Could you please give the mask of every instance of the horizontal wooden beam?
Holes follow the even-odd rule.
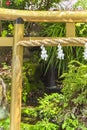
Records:
[[[13,37],[0,37],[0,46],[5,47],[5,46],[10,47],[8,46],[13,46]]]
[[[87,22],[87,12],[86,10],[82,11],[34,11],[20,10],[10,9],[0,8],[0,20],[7,20],[11,21],[12,19],[12,21],[18,18],[19,17],[23,18],[24,21],[35,22]]]
[[[24,40],[25,44],[27,40],[27,44],[29,41],[29,46],[40,46],[41,44],[49,46],[54,46],[58,45],[59,42],[62,46],[84,46],[85,43],[87,43],[87,38],[77,37],[62,37],[64,38],[56,37],[25,37],[20,41],[19,42],[23,41],[22,42],[22,44]],[[4,46],[2,47],[8,46],[6,47],[10,46],[9,47],[13,46],[13,37],[0,37],[0,46]]]

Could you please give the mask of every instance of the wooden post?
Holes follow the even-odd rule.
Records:
[[[15,22],[14,35],[14,39],[13,52],[12,67],[12,81],[11,96],[11,113],[10,118],[11,116],[10,120],[11,120],[10,130],[20,130],[21,112],[21,99],[22,83],[22,69],[23,53],[23,47],[21,46],[16,47],[18,46],[16,46],[17,42],[23,39],[24,29],[24,21],[20,18],[18,18]]]
[[[0,0],[0,7],[2,7],[2,0]]]
[[[75,37],[75,23],[66,23],[66,37]]]
[[[2,28],[1,19],[0,22],[0,35],[1,37]],[[2,7],[2,0],[0,0],[0,7]]]

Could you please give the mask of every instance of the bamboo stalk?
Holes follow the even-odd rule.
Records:
[[[14,20],[19,17],[21,17],[24,21],[35,22],[69,22],[67,23],[72,22],[70,23],[75,22],[73,23],[78,22],[87,22],[87,12],[86,10],[82,11],[32,11],[22,10],[8,9],[0,8],[0,20],[10,20],[8,21]]]

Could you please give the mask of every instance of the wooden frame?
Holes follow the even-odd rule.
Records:
[[[13,50],[12,65],[12,83],[11,96],[12,100],[11,101],[11,122],[10,129],[13,130],[20,130],[21,113],[21,100],[22,84],[22,69],[23,53],[23,48],[22,46],[18,46],[16,49],[16,46],[17,42],[21,40],[22,38],[23,40],[24,28],[24,23],[22,19],[20,18],[19,18],[15,21],[14,36],[14,41]]]
[[[34,22],[66,22],[70,23],[69,22],[73,23],[78,22],[87,22],[87,12],[86,10],[82,11],[32,11],[22,10],[8,9],[0,8],[0,20],[11,20],[9,21],[13,20],[12,21],[20,17],[25,21]]]
[[[73,37],[72,38],[73,34],[72,32],[71,35],[69,34],[68,33],[67,38],[65,37],[62,38],[58,37],[25,37],[22,39],[20,40],[23,41],[28,41],[32,42],[33,41],[37,41],[38,42],[42,40],[43,41],[43,45],[45,45],[44,42],[46,39],[51,40],[49,41],[54,40],[56,39],[58,42],[59,44],[60,42],[61,46],[85,46],[83,45],[87,42],[87,38],[81,37],[77,38],[79,37]],[[14,46],[13,45],[13,37],[9,38],[11,37],[0,37],[0,47],[7,47],[5,46],[10,47]],[[61,43],[60,41],[67,41],[65,40],[69,41],[69,40],[73,42],[68,43],[70,42],[66,43],[65,42],[63,43],[64,42]],[[74,44],[73,40],[74,38],[75,42]],[[68,35],[69,35],[71,36],[68,37]],[[29,45],[32,46],[32,45],[33,44]],[[33,45],[36,46],[36,45],[37,44]],[[48,44],[47,44],[48,46],[50,45]],[[55,44],[52,45],[55,46]],[[37,46],[39,46],[38,44]]]
[[[20,10],[8,9],[0,8],[0,20],[7,20],[12,21],[16,20],[14,31],[14,38],[12,37],[10,38],[9,36],[8,38],[0,37],[0,46],[12,46],[13,48],[12,68],[12,80],[11,97],[11,123],[10,130],[20,130],[21,111],[21,100],[22,82],[22,70],[23,52],[23,46],[17,46],[17,42],[21,41],[22,40],[38,40],[36,41],[43,39],[48,39],[46,38],[39,37],[35,38],[29,38],[23,37],[24,30],[24,26],[23,19],[24,21],[35,22],[65,22],[66,24],[66,37],[72,40],[73,40],[73,37],[75,37],[75,22],[87,22],[87,11],[28,11]],[[67,45],[70,46],[83,46],[84,44],[80,42],[78,44],[78,42],[75,44],[71,43]],[[67,39],[65,38],[57,38],[58,40],[63,39]],[[50,40],[54,39],[56,38],[47,38]],[[82,39],[85,41],[87,41],[87,39],[85,38]],[[70,31],[70,29],[71,25],[72,27]],[[77,37],[76,39],[78,39]],[[64,43],[63,45],[65,45]]]

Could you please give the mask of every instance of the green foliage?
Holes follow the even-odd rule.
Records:
[[[66,128],[66,130],[70,129],[68,128],[67,127],[71,127],[72,125],[73,130],[75,130],[77,128],[81,128],[82,130],[84,129],[82,128],[87,129],[84,125],[80,125],[84,123],[83,119],[83,115],[84,115],[84,119],[85,119],[87,114],[86,112],[87,100],[86,101],[87,95],[87,65],[85,65],[77,61],[71,61],[68,66],[69,70],[68,69],[68,73],[64,73],[61,77],[63,78],[64,76],[64,80],[63,82],[64,88],[63,86],[62,92],[64,96],[66,101],[68,104],[68,109],[72,111],[75,116],[74,117],[74,121],[72,121],[72,119],[65,120],[64,126],[66,126]],[[76,126],[73,127],[73,125],[74,125]],[[69,126],[68,124],[69,122]],[[71,124],[70,123],[71,121]],[[75,124],[72,124],[73,123]]]
[[[32,130],[58,130],[58,126],[55,124],[51,123],[47,121],[41,121],[37,122],[37,123],[33,128]]]
[[[21,123],[21,130],[31,130],[32,125],[31,127],[29,124],[25,123]]]
[[[44,98],[39,98],[38,101],[39,105],[37,107],[31,108],[26,108],[22,109],[22,114],[27,115],[28,115],[28,118],[35,119],[33,123],[34,124],[29,125],[25,123],[22,123],[21,125],[21,129],[26,130],[24,129],[37,130],[41,130],[39,129],[48,130],[59,130],[62,126],[62,130],[79,130],[79,129],[83,130],[87,130],[86,126],[87,126],[86,120],[87,114],[87,109],[86,111],[87,105],[87,65],[85,65],[77,61],[71,61],[68,66],[68,72],[63,74],[60,78],[64,78],[63,83],[62,94],[54,93],[50,95],[47,95],[45,94]],[[9,125],[8,120],[5,121],[0,123],[0,126],[2,126],[8,129]]]
[[[86,126],[78,121],[78,120],[74,115],[65,119],[63,124],[62,125],[62,130],[87,130]]]
[[[14,0],[14,3],[17,5],[19,5],[25,1],[23,0]]]
[[[30,125],[22,123],[21,126],[22,127],[21,130],[58,130],[58,126],[52,123],[50,123],[47,121],[40,121],[38,122],[34,125]]]
[[[43,28],[40,34],[41,36],[45,36],[52,37],[50,36],[54,37],[56,36],[57,38],[57,36],[61,37],[65,36],[65,24],[63,23],[40,23],[40,24],[42,27]]]
[[[7,31],[5,30],[3,30],[2,35],[2,37],[6,37],[7,33]]]
[[[61,37],[65,36],[65,24],[63,23],[40,23],[40,26],[42,26],[42,31],[40,32],[40,36],[47,37]],[[63,62],[65,61],[56,60],[58,59],[54,57],[57,57],[57,47],[51,47],[53,46],[49,47],[46,47],[48,56],[48,58],[46,62],[42,61],[43,65],[44,63],[43,68],[45,75],[51,65],[53,65],[58,68],[59,74],[61,73],[61,69],[64,70],[62,69],[63,67]],[[60,67],[61,65],[61,68]]]
[[[65,119],[63,124],[62,127],[63,129],[70,130],[76,130],[77,129],[79,124],[78,119],[74,119],[76,118],[72,119],[74,118],[69,118]]]
[[[9,130],[10,128],[10,121],[8,117],[6,120],[0,121],[0,128],[1,128],[5,130]]]
[[[43,121],[46,121],[56,125],[57,126],[58,126],[57,130],[60,129],[62,126],[62,130],[77,130],[75,129],[79,130],[79,129],[83,130],[87,130],[87,129],[84,124],[84,122],[81,122],[77,116],[76,113],[74,113],[72,109],[76,109],[72,106],[71,110],[70,107],[69,103],[67,103],[64,99],[65,97],[63,95],[55,93],[56,94],[49,95],[45,95],[45,98],[43,99],[39,99],[39,103],[42,103],[36,108],[34,108],[28,111],[27,112],[28,115],[32,115],[33,117],[31,118],[35,118],[37,116],[40,121],[38,125],[38,121],[34,126],[33,124],[33,128],[37,128],[37,130],[38,130],[38,129],[43,127],[44,130]],[[55,128],[56,127],[52,125],[54,127],[52,128],[56,130]],[[50,126],[48,130],[50,130],[50,127],[52,126]],[[35,113],[36,111],[37,113],[36,115]],[[33,109],[33,113],[32,111]],[[34,117],[33,115],[34,114]],[[48,127],[48,124],[47,125]]]
[[[6,5],[6,1],[8,0],[3,0],[2,3],[2,7],[13,9],[24,9],[25,3],[25,1],[23,0],[10,0],[11,2],[12,3],[8,6]],[[25,0],[27,1],[29,0]]]
[[[47,121],[40,121],[35,124],[37,125],[32,125],[25,123],[21,123],[21,130],[58,130],[58,126],[55,124],[51,123]],[[9,118],[5,120],[0,122],[0,128],[4,129],[5,130],[9,130],[10,126],[10,122]]]
[[[62,114],[61,111],[61,107],[63,106],[64,96],[61,94],[53,93],[55,94],[48,95],[50,96],[46,95],[44,95],[46,96],[42,99],[43,98],[39,99],[39,105],[40,103],[39,107],[36,108],[38,109],[36,109],[38,113],[40,119],[44,119],[45,120],[46,119],[50,121],[52,121],[58,123],[59,122],[58,117],[59,116]],[[60,118],[62,119],[61,116]],[[58,106],[60,107],[57,107]]]
[[[34,118],[32,119],[36,118],[36,123],[38,120],[43,123],[42,121],[49,121],[47,122],[52,123],[58,126],[60,126],[60,125],[63,120],[64,114],[66,114],[62,112],[64,111],[63,108],[63,104],[64,100],[64,96],[61,94],[54,93],[54,94],[49,95],[45,95],[45,96],[44,98],[40,98],[39,101],[39,106],[38,106],[34,108],[28,108],[30,109],[26,108],[28,109],[24,108],[26,109],[22,110],[22,114],[23,112],[25,116],[26,115],[29,117]],[[65,109],[66,104],[64,104],[65,105],[64,107]],[[36,124],[35,125],[36,127]]]
[[[44,86],[40,78],[41,74],[39,73],[41,72],[39,68],[40,68],[39,64],[33,63],[34,62],[30,63],[29,62],[31,61],[26,61],[25,63],[24,61],[23,70],[23,93],[22,91],[23,97],[23,102],[25,102],[26,104],[27,97],[30,91],[35,91],[39,89],[42,89],[43,91]]]
[[[71,101],[74,101],[75,104],[87,104],[86,96],[87,94],[87,65],[85,65],[77,61],[71,61],[68,66],[69,70],[68,73],[64,73],[62,76],[62,77],[64,76],[65,78],[63,82],[64,86],[64,88],[62,90],[63,93],[68,100],[74,99]]]
[[[46,47],[47,51],[48,57],[47,61],[44,62],[44,61],[41,62],[45,65],[43,65],[44,70],[43,68],[45,75],[47,71],[51,65],[54,65],[58,70],[58,75],[59,77],[62,73],[67,71],[68,69],[67,67],[69,62],[72,60],[77,60],[84,63],[84,60],[82,56],[83,48],[84,47],[63,47],[64,52],[65,56],[64,55],[64,60],[60,60],[54,57],[57,57],[57,47]],[[65,29],[65,24],[63,23],[43,23],[39,24],[42,26],[42,31],[40,33],[41,36],[52,37],[64,37],[65,35],[66,30]],[[86,23],[77,23],[76,26],[76,36],[80,37],[79,36],[83,37],[87,35]]]
[[[11,22],[5,21],[7,22],[2,22],[2,28],[3,26],[2,31],[2,37],[11,36],[13,35],[14,27],[13,22]]]
[[[83,8],[83,9],[87,9],[87,0],[78,0],[74,6],[74,8],[78,7],[79,6]]]
[[[27,107],[22,109],[22,114],[27,115],[29,115],[29,117],[37,117],[37,111],[36,113],[35,108],[30,108],[32,107],[28,108]]]
[[[76,35],[80,37],[87,37],[87,24],[85,23],[76,23]]]
[[[60,129],[62,126],[62,130],[79,130],[79,129],[83,130],[87,130],[86,125],[87,125],[86,123],[87,109],[86,111],[87,103],[87,65],[85,65],[77,61],[71,61],[68,66],[68,72],[63,74],[61,77],[62,78],[64,78],[63,83],[62,94],[54,93],[50,95],[45,95],[44,98],[41,98],[38,100],[39,104],[40,105],[34,108],[29,111],[27,111],[28,116],[31,116],[32,118],[36,118],[36,121],[43,121],[47,120],[47,121],[58,125]]]
[[[30,92],[30,85],[27,75],[28,72],[29,74],[28,65],[29,64],[24,64],[23,69],[23,90],[22,95],[23,99],[22,97],[23,102],[27,103],[26,102],[28,93]]]
[[[51,6],[52,8],[52,5],[54,2],[57,3],[61,0],[53,0],[55,1],[51,0],[50,1],[46,0],[44,2],[41,0],[42,1],[34,0],[30,1],[32,0],[11,0],[11,4],[8,6],[6,6],[6,0],[3,0],[2,5],[2,6],[6,8],[19,9],[24,9],[25,5],[25,1],[26,3],[27,1],[29,6],[32,2],[32,6],[33,5],[38,7],[39,4],[39,6],[38,10],[48,10]],[[30,4],[30,2],[31,2],[31,3]],[[33,8],[34,8],[34,7],[33,6]]]
[[[39,89],[43,89],[44,87],[44,86],[41,80],[40,79],[41,74],[39,73],[41,72],[39,68],[39,64],[32,63],[28,63],[31,61],[26,61],[28,62],[24,62],[23,67],[23,84],[22,99],[23,103],[26,103],[27,97],[30,91],[35,91]],[[9,103],[11,99],[11,81],[12,75],[11,70],[11,66],[7,65],[6,63],[2,63],[1,66],[1,70],[0,77],[5,81],[7,88],[7,97]]]

